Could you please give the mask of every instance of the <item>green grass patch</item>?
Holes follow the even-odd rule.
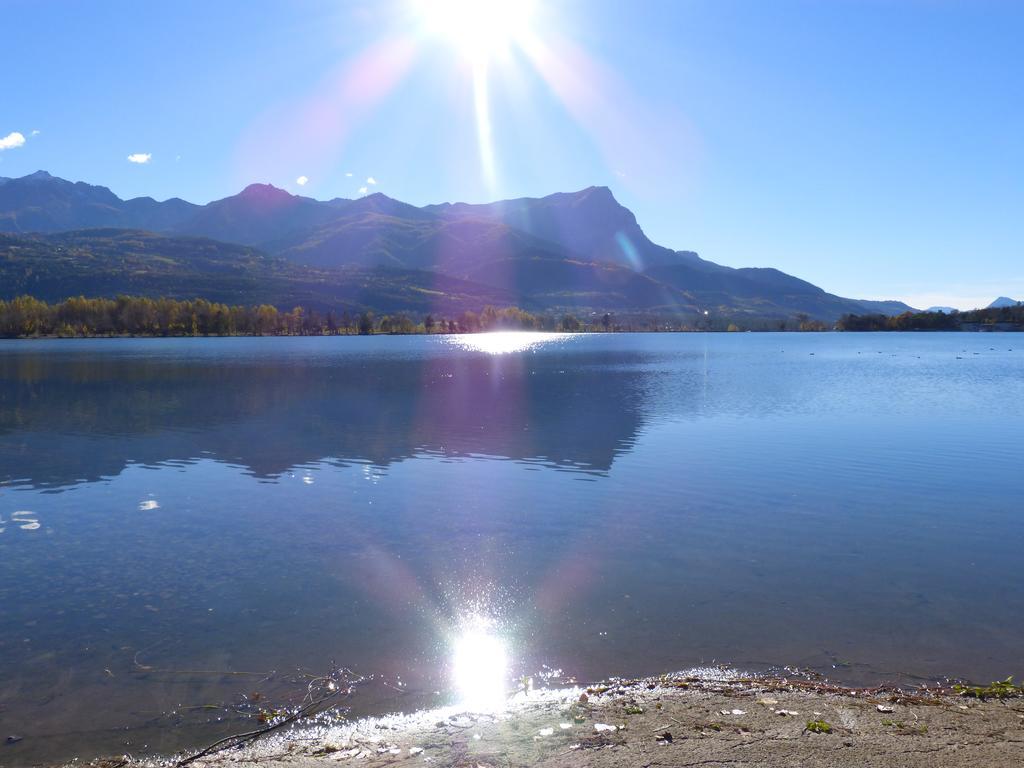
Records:
[[[831,725],[827,722],[819,719],[807,722],[805,730],[813,733],[826,734],[832,733],[833,729]]]
[[[954,691],[959,695],[983,700],[988,699],[1003,699],[1024,696],[1024,687],[1015,685],[1012,676],[1002,681],[996,681],[987,686],[970,686],[959,684],[953,686]]]

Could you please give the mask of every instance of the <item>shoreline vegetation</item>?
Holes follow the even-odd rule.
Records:
[[[1024,706],[1021,689],[1009,680],[978,688],[957,685],[911,688],[889,685],[855,689],[803,677],[746,676],[726,668],[712,668],[636,680],[613,680],[583,688],[519,692],[499,713],[482,714],[454,707],[351,720],[324,721],[314,726],[285,721],[286,728],[267,727],[256,738],[226,739],[201,751],[160,758],[114,758],[87,763],[95,768],[120,768],[124,766],[241,766],[311,768],[324,765],[353,764],[367,768],[425,764],[495,768],[538,766],[738,765],[743,766],[936,766],[953,765],[1020,766],[1024,757]]]
[[[557,332],[582,332],[839,331],[1024,331],[1024,305],[949,313],[935,312],[904,313],[896,316],[876,315],[845,315],[830,325],[801,313],[791,318],[747,318],[709,313],[692,317],[668,317],[593,312],[581,317],[571,312],[535,314],[516,307],[485,307],[481,312],[465,311],[453,317],[429,314],[417,319],[405,313],[378,315],[371,311],[353,312],[348,310],[322,312],[298,306],[287,312],[272,305],[228,305],[199,298],[191,300],[122,296],[115,299],[75,297],[51,304],[28,295],[0,302],[0,338],[55,338],[246,336],[408,335],[423,334],[456,334],[517,330]]]

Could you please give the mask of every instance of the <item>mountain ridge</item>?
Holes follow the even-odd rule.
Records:
[[[344,269],[390,270],[439,275],[507,294],[515,303],[542,309],[588,309],[685,314],[708,312],[775,317],[803,314],[830,321],[846,313],[898,313],[911,308],[899,302],[871,302],[835,296],[808,282],[770,267],[728,267],[704,259],[693,251],[673,250],[649,240],[632,212],[617,201],[609,187],[593,186],[577,191],[475,204],[456,202],[417,207],[379,193],[352,199],[315,200],[268,184],[252,183],[238,193],[200,206],[174,197],[162,202],[145,196],[123,200],[106,187],[67,181],[42,171],[0,183],[0,233],[44,236],[34,247],[45,247],[45,236],[98,228],[150,231],[165,237],[150,244],[179,254],[183,244],[173,238],[209,238],[225,245],[224,253],[231,253],[230,244],[257,249],[260,254],[339,280]]]

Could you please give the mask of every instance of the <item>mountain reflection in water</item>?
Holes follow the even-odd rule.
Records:
[[[176,357],[155,346],[175,341],[144,342],[142,347],[153,354],[120,354],[115,340],[99,353],[66,348],[68,353],[8,354],[0,357],[2,459],[0,483],[57,489],[116,475],[130,464],[154,464],[210,458],[246,467],[256,477],[273,478],[295,466],[324,459],[386,466],[425,452],[452,457],[491,456],[596,472],[607,471],[618,453],[629,448],[640,426],[645,373],[616,354],[617,369],[604,371],[597,386],[592,373],[609,361],[607,353],[576,357],[568,368],[559,357],[443,354],[447,345],[433,345],[442,355],[331,355],[321,346],[317,357],[305,358],[282,346],[285,356],[264,359],[251,344],[275,344],[269,340],[208,340],[211,347],[222,345],[226,354]],[[481,349],[477,337],[456,337],[467,340],[459,346]],[[356,344],[364,339],[320,340]],[[564,337],[556,334],[548,343],[563,344]],[[510,341],[502,340],[497,348],[505,352]]]

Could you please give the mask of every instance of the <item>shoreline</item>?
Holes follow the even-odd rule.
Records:
[[[54,334],[25,336],[0,336],[0,341],[15,342],[50,341],[122,340],[243,339],[301,339],[324,338],[377,338],[400,337],[440,338],[460,336],[474,336],[499,333],[523,333],[543,335],[600,336],[623,335],[718,335],[729,336],[747,334],[823,335],[828,334],[854,335],[859,334],[926,334],[945,333],[971,335],[1013,334],[1024,333],[1024,327],[990,329],[950,329],[936,330],[914,329],[902,331],[825,329],[821,330],[743,330],[739,331],[711,330],[689,330],[669,329],[665,330],[575,331],[571,332],[561,331],[506,329],[449,333],[418,333],[378,332],[367,334],[206,334],[196,335],[174,334],[104,334],[63,336]]]
[[[600,336],[617,335],[690,335],[785,334],[812,335],[835,334],[852,335],[863,334],[925,334],[946,333],[972,335],[977,334],[1011,334],[1024,333],[1024,325],[1009,327],[969,327],[934,329],[913,328],[907,329],[844,329],[838,328],[804,329],[700,329],[662,328],[654,329],[579,330],[573,331],[521,328],[497,328],[482,330],[449,332],[445,331],[423,332],[376,331],[369,333],[269,333],[265,334],[245,333],[168,334],[154,333],[113,333],[5,335],[0,335],[0,341],[110,340],[155,339],[213,339],[338,338],[429,337],[473,336],[500,333],[522,333],[544,335]]]
[[[188,762],[198,768],[256,765],[265,768],[306,768],[349,764],[369,768],[421,765],[484,768],[518,768],[522,766],[579,766],[584,767],[733,765],[738,766],[935,766],[952,765],[1019,766],[1024,764],[1024,700],[1018,687],[980,689],[983,696],[949,688],[849,688],[806,679],[748,677],[723,670],[706,670],[637,680],[610,682],[586,687],[518,693],[500,714],[479,714],[452,707],[318,725],[293,725],[241,747],[222,751]],[[174,766],[191,755],[133,760],[126,757],[64,764],[95,768],[153,768]]]

